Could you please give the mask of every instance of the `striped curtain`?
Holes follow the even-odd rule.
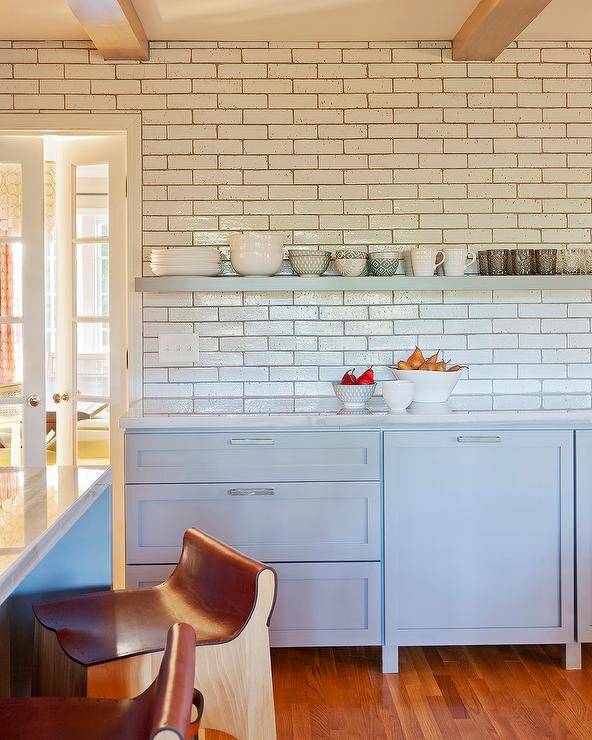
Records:
[[[11,244],[2,242],[2,236],[19,236],[21,232],[21,201],[22,197],[21,188],[21,175],[20,164],[0,164],[0,316],[11,316],[13,312],[14,293],[13,278],[13,263]],[[14,378],[15,366],[14,341],[13,328],[8,324],[0,324],[0,384],[11,382]]]

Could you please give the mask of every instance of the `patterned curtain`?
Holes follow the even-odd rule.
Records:
[[[12,250],[10,244],[2,241],[2,236],[18,236],[21,230],[21,179],[20,164],[1,164],[0,169],[0,316],[11,316],[13,312],[14,291],[13,278]],[[10,382],[14,379],[15,365],[13,329],[10,324],[0,324],[0,384]]]

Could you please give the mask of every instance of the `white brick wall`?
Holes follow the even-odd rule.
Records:
[[[452,63],[448,42],[324,44],[153,43],[150,63],[106,63],[84,42],[0,42],[0,109],[20,111],[139,111],[143,121],[144,239],[147,254],[152,245],[227,244],[230,230],[269,229],[285,231],[289,243],[324,246],[423,243],[486,246],[589,244],[592,224],[592,43],[520,43],[505,51],[496,63]],[[458,386],[459,401],[468,408],[591,408],[592,391],[591,291],[451,292],[414,293],[382,291],[368,293],[271,293],[145,295],[144,301],[145,391],[154,408],[192,410],[194,397],[211,410],[292,408],[287,396],[297,395],[296,408],[306,410],[309,396],[331,394],[330,383],[347,367],[374,363],[385,378],[384,365],[406,354],[416,342],[470,364],[469,377]],[[159,367],[156,336],[163,331],[197,332],[203,337],[200,367]]]

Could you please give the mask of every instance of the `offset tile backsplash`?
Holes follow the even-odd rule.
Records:
[[[0,110],[30,111],[140,112],[143,120],[144,236],[146,256],[153,245],[227,244],[230,230],[267,229],[286,231],[288,243],[335,247],[342,244],[462,244],[474,247],[527,245],[589,245],[592,225],[592,43],[520,43],[505,51],[496,63],[452,63],[449,43],[153,43],[150,63],[105,63],[85,42],[0,42]],[[281,410],[295,403],[304,410],[309,396],[331,394],[330,384],[345,368],[374,363],[385,378],[384,365],[408,353],[416,342],[472,366],[456,392],[460,404],[468,408],[591,408],[591,291],[553,292],[404,293],[383,290],[370,293],[177,294],[144,296],[145,392],[153,408],[191,410],[196,397],[201,408],[232,411],[242,408]],[[163,331],[195,331],[202,335],[200,366],[161,367],[156,359],[156,336]]]

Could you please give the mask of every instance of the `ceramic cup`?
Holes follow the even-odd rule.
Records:
[[[489,275],[488,264],[488,257],[487,250],[482,250],[478,252],[479,270],[480,275]]]
[[[382,389],[383,399],[392,412],[404,412],[409,406],[413,399],[415,386],[412,382],[399,380],[388,380],[382,382]]]
[[[557,249],[544,249],[536,249],[536,270],[538,275],[553,275],[557,274],[556,268],[557,266]]]
[[[580,256],[578,250],[574,249],[564,249],[561,253],[561,270],[562,274],[573,275],[579,274],[580,270]]]
[[[444,249],[445,257],[445,261],[443,267],[445,276],[460,276],[464,275],[467,268],[471,265],[476,262],[477,258],[476,254],[472,252],[468,252],[464,247],[453,247]]]
[[[436,247],[417,246],[411,249],[411,258],[413,273],[416,276],[428,277],[434,275],[436,269],[445,262],[446,256],[444,252]],[[437,258],[441,255],[441,259]]]
[[[488,270],[488,274],[494,276],[508,275],[507,264],[507,254],[508,250],[502,249],[492,249],[487,250]]]
[[[511,252],[512,268],[512,274],[521,276],[534,274],[535,262],[534,253],[532,249],[523,249],[519,248]]]
[[[580,270],[580,274],[588,275],[592,274],[592,249],[588,248],[580,248],[578,250]]]

